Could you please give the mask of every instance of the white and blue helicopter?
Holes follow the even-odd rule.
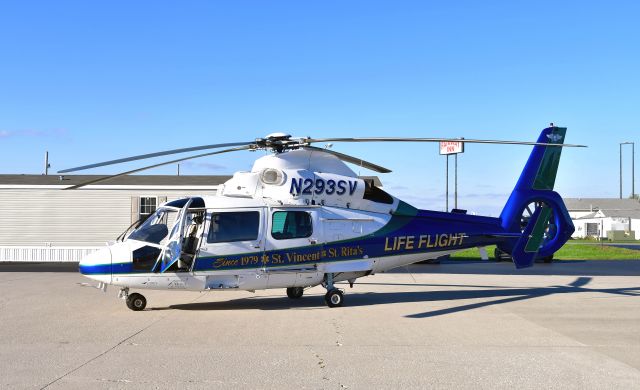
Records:
[[[79,264],[81,274],[98,281],[105,290],[108,284],[120,287],[119,297],[125,299],[129,308],[138,312],[146,307],[146,298],[140,293],[129,293],[130,289],[182,290],[201,291],[285,289],[289,299],[301,298],[305,288],[321,285],[326,288],[325,302],[330,307],[343,306],[343,291],[336,287],[336,282],[348,281],[352,287],[356,279],[427,259],[435,258],[468,248],[495,244],[499,250],[510,255],[517,268],[530,267],[537,257],[551,257],[570,237],[575,230],[560,195],[553,190],[562,147],[579,145],[564,144],[566,129],[553,126],[544,129],[536,142],[481,140],[463,139],[465,143],[519,144],[535,146],[522,173],[499,218],[469,215],[462,210],[443,212],[418,209],[387,193],[372,182],[358,177],[344,162],[352,163],[384,174],[390,170],[372,163],[331,150],[316,147],[311,144],[334,142],[424,142],[461,141],[457,139],[418,138],[294,138],[284,133],[276,133],[254,141],[200,146],[129,157],[60,171],[64,173],[159,156],[213,149],[218,150],[178,159],[102,178],[68,188],[72,189],[151,168],[195,158],[244,150],[268,150],[274,152],[256,160],[250,172],[238,172],[220,188],[215,196],[192,197],[171,201],[162,205],[149,217],[127,232],[115,243],[85,257]]]

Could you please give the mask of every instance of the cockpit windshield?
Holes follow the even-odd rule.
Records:
[[[165,206],[158,209],[138,228],[129,235],[127,239],[142,241],[159,245],[165,245],[169,235],[169,227],[174,227],[177,216],[180,211],[180,208],[168,207]]]
[[[203,222],[205,213],[204,202],[201,198],[183,198],[163,205],[159,208],[145,221],[126,238],[144,242],[148,244],[135,250],[133,254],[133,268],[137,270],[155,272],[176,271],[188,271],[197,253],[204,226]]]

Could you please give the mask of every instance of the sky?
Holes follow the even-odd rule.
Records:
[[[405,136],[410,137],[456,137],[534,141],[549,122],[568,128],[566,143],[588,144],[588,149],[564,149],[555,189],[565,197],[617,197],[619,193],[619,142],[640,142],[640,31],[638,2],[542,1],[479,2],[413,1],[120,1],[98,2],[56,1],[0,2],[0,174],[43,174],[45,150],[50,152],[51,173],[66,168],[148,152],[199,145],[250,140],[278,131],[298,136],[329,137]],[[438,155],[438,144],[335,144],[332,149],[368,160],[392,169],[392,173],[379,175],[387,191],[418,207],[441,210],[445,209],[445,157]],[[528,146],[468,145],[458,160],[458,206],[478,214],[498,215],[532,148]],[[181,174],[228,174],[249,168],[260,153],[240,152],[181,163]],[[623,196],[631,194],[631,148],[624,146]],[[94,174],[115,173],[142,166],[134,163],[86,171]],[[144,172],[150,174],[175,174],[175,165]],[[353,167],[358,174],[373,173]]]

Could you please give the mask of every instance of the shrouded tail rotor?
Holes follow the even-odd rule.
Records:
[[[531,266],[537,257],[547,257],[553,255],[571,236],[575,229],[562,199],[558,193],[553,190],[562,149],[554,145],[539,145],[534,148],[516,185],[500,216],[503,228],[510,232],[521,232],[521,236],[498,245],[499,250],[510,253],[517,268],[522,268]],[[539,143],[557,144],[563,142],[566,132],[566,128],[550,127],[543,130],[538,140]]]

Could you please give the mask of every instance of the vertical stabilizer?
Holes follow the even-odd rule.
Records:
[[[559,194],[553,191],[561,154],[563,147],[536,145],[533,150],[512,193],[509,198],[500,216],[503,229],[512,232],[521,232],[522,236],[518,239],[499,245],[500,249],[511,254],[515,264],[519,268],[527,267],[532,265],[536,257],[550,256],[562,246],[569,238],[573,232],[574,228],[565,206]],[[560,144],[564,143],[567,128],[555,127],[550,127],[543,130],[538,139],[537,143]]]

